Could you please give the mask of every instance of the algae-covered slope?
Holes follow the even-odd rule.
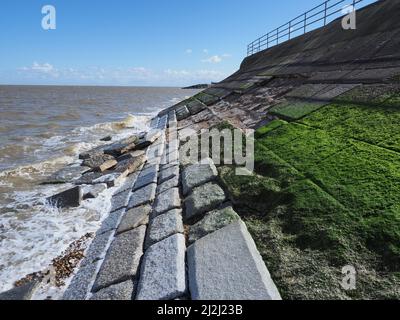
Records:
[[[357,30],[342,30],[339,20],[319,29],[245,59],[239,71],[227,79],[191,99],[171,108],[178,112],[180,136],[186,138],[188,128],[196,131],[224,124],[242,129],[255,128],[255,173],[248,177],[237,176],[233,166],[221,166],[218,172],[236,210],[246,222],[283,297],[287,299],[400,299],[400,65],[400,2],[382,0],[357,12]],[[342,268],[349,265],[357,270],[356,290],[346,290],[340,285],[343,278]]]

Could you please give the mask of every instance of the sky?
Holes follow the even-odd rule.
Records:
[[[266,33],[316,5],[321,4],[322,0],[179,0],[45,0],[0,0],[0,84],[57,85],[111,85],[134,86],[183,86],[222,80],[238,69],[247,52],[247,44]],[[46,30],[42,29],[42,19],[47,15],[41,13],[44,5],[52,5],[56,11],[56,30]]]

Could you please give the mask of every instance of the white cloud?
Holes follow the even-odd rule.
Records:
[[[229,54],[225,54],[221,55],[217,55],[211,56],[209,58],[205,59],[202,60],[203,63],[209,63],[216,64],[220,63],[225,59],[229,58],[232,56]]]
[[[203,59],[202,62],[209,63],[217,64],[218,63],[222,62],[222,58],[220,56],[216,55],[212,56],[206,59]]]
[[[58,77],[59,75],[59,71],[52,65],[48,63],[41,64],[37,62],[35,62],[29,67],[23,67],[18,70],[21,71],[28,73],[37,74],[48,75],[54,77]]]
[[[225,72],[205,69],[195,70],[176,69],[154,70],[143,67],[117,68],[102,68],[98,67],[76,68],[57,68],[48,63],[40,64],[35,62],[32,66],[17,69],[24,79],[46,81],[49,83],[74,84],[135,85],[155,85],[176,86],[189,85],[195,83],[206,83],[220,81],[229,75]]]
[[[192,54],[193,52],[193,50],[192,49],[188,49],[184,52],[187,54]]]
[[[209,54],[209,50],[207,49],[203,49],[203,53],[208,54]]]

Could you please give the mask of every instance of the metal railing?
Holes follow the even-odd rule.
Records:
[[[298,16],[287,23],[268,33],[257,39],[248,45],[247,50],[247,56],[250,56],[263,50],[269,48],[316,29],[309,27],[323,21],[323,26],[335,19],[344,15],[342,12],[344,7],[351,5],[356,9],[356,5],[366,0],[329,0]],[[284,41],[280,40],[284,39]]]

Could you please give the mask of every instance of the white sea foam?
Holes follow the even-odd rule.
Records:
[[[41,186],[36,183],[38,179],[46,177],[58,169],[67,165],[81,165],[76,156],[81,152],[106,143],[99,140],[105,132],[112,136],[114,141],[130,136],[134,133],[147,130],[149,115],[142,116],[129,116],[118,124],[111,123],[76,129],[67,137],[52,137],[44,141],[42,148],[36,152],[50,155],[52,150],[59,148],[73,148],[62,156],[9,170],[0,172],[0,187],[12,187],[8,191],[1,195],[3,200],[7,200],[0,212],[0,292],[5,291],[13,287],[14,282],[31,273],[46,270],[54,258],[60,255],[72,243],[88,233],[97,231],[110,209],[110,200],[116,188],[105,190],[98,198],[85,200],[80,208],[64,210],[59,210],[46,204],[46,198],[70,187],[69,185],[53,185]],[[39,291],[37,298],[42,298],[51,295],[54,299],[62,295],[63,288],[53,288],[47,287]]]

